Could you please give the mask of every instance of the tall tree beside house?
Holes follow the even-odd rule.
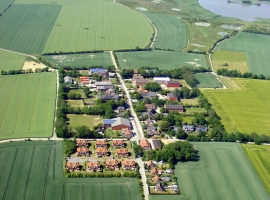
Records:
[[[161,89],[160,83],[159,85],[157,82],[150,82],[146,84],[145,83],[144,89],[154,92],[160,91]]]

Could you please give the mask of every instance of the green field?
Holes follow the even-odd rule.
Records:
[[[186,110],[186,114],[203,113],[207,113],[207,111],[203,108],[198,108],[192,107],[190,108],[185,108]]]
[[[56,93],[56,74],[52,72],[48,73],[40,73],[20,75],[2,76],[0,78],[0,113],[1,111],[0,120],[0,139],[31,137],[48,137],[52,135],[53,128],[54,112]]]
[[[103,118],[99,116],[87,115],[83,115],[67,114],[67,118],[70,120],[68,122],[70,127],[74,129],[75,127],[82,126],[86,126],[90,128],[88,129],[94,129],[92,128],[100,123],[102,124],[103,120]]]
[[[199,82],[199,84],[197,86],[200,88],[220,88],[224,87],[222,85],[213,74],[209,73],[197,73],[196,75],[195,73],[195,77]]]
[[[211,57],[213,66],[215,71],[217,71],[217,69],[220,69],[225,68],[229,70],[239,70],[241,73],[248,72],[248,66],[247,62],[246,55],[245,53],[229,51],[217,50],[215,50]],[[225,63],[229,64],[227,65],[229,66],[224,66]]]
[[[157,30],[157,36],[154,43],[152,47],[154,48],[158,48],[167,50],[168,49],[178,51],[182,50],[187,44],[187,32],[185,23],[182,22],[178,17],[169,15],[156,14],[148,13],[144,13],[152,22],[156,28]]]
[[[240,89],[213,90],[201,90],[206,97],[219,116],[221,117],[221,121],[225,128],[228,133],[233,132],[250,133],[255,132],[259,134],[266,134],[270,135],[270,106],[270,96],[268,91],[270,90],[270,82],[262,80],[242,79],[234,79],[239,88]]]
[[[187,104],[192,105],[199,105],[198,100],[198,98],[194,98],[196,99],[181,99],[181,101],[183,104],[183,105]]]
[[[80,54],[63,55],[47,56],[42,56],[42,59],[44,59],[54,65],[54,67],[70,66],[71,67],[79,67],[86,66],[84,67],[97,66],[107,66],[112,65],[112,62],[111,57],[109,52],[104,52],[106,53],[100,53]]]
[[[1,172],[0,177],[0,195],[1,199],[20,199],[35,200],[39,199],[48,200],[59,200],[90,199],[105,200],[110,199],[114,200],[125,199],[140,200],[137,180],[130,178],[64,178],[63,173],[63,157],[62,142],[50,142],[15,142],[3,144],[0,145],[1,152],[0,157],[2,161],[0,165]]]
[[[270,198],[270,195],[250,162],[240,144],[234,143],[193,143],[196,150],[199,150],[200,161],[194,162],[178,163],[175,170],[175,175],[178,179],[178,184],[182,195],[171,195],[167,198],[171,200],[189,199],[192,200],[196,199],[205,200],[213,199],[226,200],[244,199],[247,200],[265,200]],[[164,200],[164,195],[160,196],[155,195],[150,196],[150,200]]]
[[[4,10],[8,8],[10,4],[11,5],[14,1],[15,0],[1,0],[0,3],[0,13],[1,15],[4,11]]]
[[[200,54],[193,54],[180,52],[164,51],[146,51],[142,52],[126,52],[116,53],[117,58],[120,65],[121,69],[137,69],[143,66],[154,67],[159,67],[159,69],[168,69],[166,70],[172,69],[179,68],[183,66],[193,67],[194,68],[203,67],[208,68],[208,67],[205,56]]]
[[[242,145],[242,146],[244,150],[254,167],[258,173],[260,177],[264,183],[270,193],[270,146],[263,145],[257,146],[259,145],[243,144]]]
[[[270,48],[269,50],[270,42],[270,36],[258,34],[245,33],[241,32],[235,36],[230,39],[223,42],[218,46],[218,49],[244,52],[246,53],[249,71],[259,75],[259,74],[263,74],[269,76],[270,74],[270,65],[269,67],[270,59]]]
[[[21,69],[26,58],[26,56],[19,55],[14,53],[11,53],[6,51],[0,50],[0,70],[8,71],[9,70],[17,70]]]
[[[0,18],[0,48],[8,49],[14,51],[21,52],[29,54],[33,54],[42,53],[44,47],[50,34],[51,30],[59,12],[62,6],[58,5],[23,5],[15,4],[10,7]]]
[[[150,44],[150,39],[154,31],[151,25],[145,17],[137,12],[115,3],[105,0],[82,0],[79,5],[76,1],[63,2],[64,6],[63,6],[55,23],[49,38],[43,51],[43,53],[50,52],[68,52],[92,50],[106,50],[127,49],[131,49],[137,46],[143,48]]]

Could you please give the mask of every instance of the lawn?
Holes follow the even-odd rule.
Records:
[[[182,195],[173,195],[169,197],[171,200],[190,199],[199,199],[203,200],[216,199],[225,200],[245,199],[249,200],[258,199],[264,200],[270,198],[270,196],[268,192],[246,155],[240,144],[234,143],[205,143],[202,142],[198,143],[192,143],[198,152],[200,157],[199,161],[195,162],[177,163],[175,170],[175,175],[178,179],[178,184]],[[164,199],[164,196],[159,196],[156,195],[150,196],[150,200],[159,200]]]
[[[143,48],[150,44],[150,39],[154,31],[153,28],[147,19],[136,11],[125,7],[111,1],[103,0],[95,1],[97,0],[82,0],[79,4],[73,1],[61,2],[64,4],[60,12],[43,51],[43,53],[54,52],[74,52],[92,50],[105,50],[128,49],[135,49],[137,46]]]
[[[224,87],[222,85],[213,74],[209,73],[197,73],[199,74],[195,74],[195,78],[199,81],[199,84],[197,86],[200,88],[220,88]]]
[[[81,96],[81,98],[86,98],[85,93],[84,94],[83,89],[73,89],[68,92],[71,93],[80,94]]]
[[[270,42],[270,36],[258,34],[246,33],[240,32],[235,36],[230,39],[223,42],[218,46],[218,49],[234,51],[245,52],[246,54],[249,71],[259,75],[259,74],[263,74],[269,77],[270,73],[270,65],[269,67],[270,59],[270,48],[269,50]]]
[[[100,123],[102,123],[103,119],[102,117],[93,115],[81,115],[71,114],[67,114],[67,118],[69,119],[69,126],[74,129],[75,127],[80,126],[86,126],[90,128],[88,129],[94,129],[92,128]]]
[[[221,121],[225,128],[227,132],[235,132],[250,133],[255,132],[259,134],[266,134],[270,135],[270,106],[270,97],[269,92],[270,86],[270,82],[262,80],[242,79],[233,79],[240,88],[239,90],[234,89],[218,90],[201,90],[206,97],[217,113],[221,117]]]
[[[103,52],[105,53],[100,53],[80,54],[63,55],[47,56],[42,56],[42,60],[43,59],[49,62],[54,65],[54,67],[70,66],[71,67],[81,67],[86,66],[84,67],[97,66],[107,66],[112,65],[112,62],[111,57],[109,52]]]
[[[239,70],[241,73],[248,72],[248,67],[246,55],[245,53],[230,51],[221,50],[217,49],[218,50],[215,50],[211,57],[213,66],[214,67],[214,71],[216,71],[219,69],[225,68],[229,70]],[[227,62],[228,66],[223,65]]]
[[[72,107],[76,107],[77,109],[77,107],[81,108],[85,107],[84,106],[83,100],[67,100],[66,102],[68,106]]]
[[[126,52],[116,53],[117,58],[120,65],[121,69],[137,69],[143,66],[154,67],[159,67],[159,69],[168,69],[166,70],[172,69],[179,68],[183,66],[193,67],[196,68],[203,67],[208,68],[208,67],[205,56],[200,54],[193,54],[181,52],[163,51],[149,51],[145,52]]]
[[[242,145],[242,146],[247,156],[256,170],[263,182],[267,188],[270,193],[270,146],[263,145],[257,146],[259,145],[243,144]]]
[[[183,104],[183,105],[187,104],[192,105],[199,105],[198,100],[198,98],[194,98],[196,99],[181,99],[181,101]]]
[[[169,15],[158,14],[148,13],[144,13],[152,22],[155,26],[157,30],[158,33],[154,43],[152,47],[154,48],[158,48],[166,50],[168,49],[178,51],[182,50],[187,44],[187,35],[186,24],[181,21],[178,17]]]
[[[17,70],[21,69],[26,58],[25,56],[20,55],[13,53],[11,53],[6,51],[0,50],[0,70],[8,71],[9,70]]]
[[[199,113],[207,113],[207,111],[203,108],[196,108],[193,107],[189,108],[184,108],[186,109],[186,113],[188,114]]]
[[[40,73],[20,75],[2,76],[0,78],[0,103],[0,139],[32,137],[48,137],[52,135],[53,129],[54,112],[56,93],[56,75],[53,71],[48,73]]]
[[[35,54],[42,53],[44,47],[46,43],[58,14],[61,8],[61,5],[43,5],[31,4],[27,5],[17,4],[13,4],[0,18],[0,48],[8,49],[14,51],[21,52],[29,54]]]
[[[63,157],[62,142],[35,142],[15,142],[3,144],[0,145],[1,154],[0,155],[0,159],[5,161],[0,163],[0,168],[3,173],[0,174],[1,181],[0,184],[0,195],[2,199],[27,199],[31,200],[40,199],[48,200],[52,199],[56,200],[91,199],[109,199],[118,200],[124,198],[138,200],[140,199],[138,185],[136,179],[128,178],[64,178],[63,173]]]

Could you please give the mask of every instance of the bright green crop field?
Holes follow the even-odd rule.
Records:
[[[195,73],[195,77],[199,82],[199,84],[197,86],[200,88],[220,88],[224,87],[222,85],[213,74],[209,73],[197,73],[196,75]]]
[[[20,55],[13,53],[8,52],[6,51],[0,50],[0,70],[8,71],[9,70],[17,70],[21,69],[26,58],[26,56]]]
[[[70,52],[90,50],[104,50],[127,49],[131,49],[137,46],[143,48],[150,44],[150,39],[154,31],[153,28],[147,19],[136,11],[106,0],[82,0],[79,5],[77,2],[69,2],[64,4],[55,23],[49,38],[44,49],[43,53],[50,52]]]
[[[269,49],[270,43],[270,36],[258,34],[246,33],[240,32],[235,36],[230,39],[223,42],[218,46],[218,49],[236,51],[244,52],[246,53],[249,71],[259,75],[259,74],[263,74],[269,77],[270,73],[270,65],[269,67],[270,59],[270,47]]]
[[[182,22],[178,17],[169,15],[157,14],[148,13],[144,13],[152,22],[155,26],[158,34],[152,47],[154,48],[158,48],[166,50],[168,49],[178,51],[182,50],[187,44],[187,32],[185,23]]]
[[[104,53],[100,53],[80,54],[61,55],[49,56],[42,56],[42,58],[54,65],[54,67],[70,66],[71,67],[81,67],[86,66],[84,67],[97,66],[106,66],[113,65],[110,54],[109,52],[105,52]]]
[[[246,144],[242,144],[242,146],[251,162],[258,173],[260,177],[263,181],[269,192],[270,192],[270,146],[264,145],[259,145],[261,146],[256,145]]]
[[[270,135],[270,93],[267,91],[270,91],[270,81],[259,80],[249,79],[234,79],[239,89],[213,90],[201,90],[211,104],[217,113],[221,117],[221,121],[225,128],[228,133],[233,132],[250,133],[255,132],[259,134],[265,134]]]
[[[56,74],[52,71],[47,73],[41,73],[20,75],[0,76],[0,103],[0,139],[32,137],[48,137],[52,135],[53,129],[54,112],[56,93]]]
[[[1,144],[0,147],[0,159],[6,162],[1,162],[0,167],[1,172],[0,177],[0,195],[1,199],[20,199],[35,200],[39,199],[48,200],[80,200],[86,199],[106,200],[110,199],[114,200],[127,199],[138,200],[140,199],[138,186],[136,179],[128,178],[64,178],[63,173],[63,157],[62,142],[36,142],[30,141],[32,142],[16,142]]]
[[[121,69],[137,69],[143,66],[153,67],[157,67],[160,69],[168,69],[166,70],[178,68],[185,66],[196,68],[203,67],[208,68],[208,67],[205,56],[200,54],[194,54],[181,52],[165,51],[145,51],[141,52],[121,52],[116,53],[117,58],[120,65]]]
[[[175,168],[175,175],[178,179],[178,185],[182,195],[170,195],[169,200],[177,200],[188,199],[192,200],[196,199],[205,200],[213,199],[228,200],[242,199],[249,200],[265,200],[270,198],[270,196],[266,188],[253,167],[240,144],[234,143],[192,143],[197,151],[200,157],[199,161],[195,162],[178,163]],[[149,200],[163,200],[165,196],[152,195]]]
[[[23,5],[15,4],[10,7],[0,18],[0,48],[2,48],[14,51],[21,52],[29,54],[35,54],[42,53],[44,47],[50,34],[51,30],[59,12],[62,6],[58,5]]]
[[[5,10],[7,9],[9,5],[10,5],[15,1],[13,0],[1,0],[0,3],[0,13],[1,15],[4,11]]]

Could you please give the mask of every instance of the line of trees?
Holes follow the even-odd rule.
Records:
[[[22,74],[33,73],[32,69],[27,70],[23,70],[19,69],[21,70],[9,70],[7,71],[1,70],[1,75],[13,75]],[[48,72],[49,70],[49,68],[47,67],[40,69],[35,69],[36,74],[38,72]]]
[[[270,80],[270,76],[266,78],[263,74],[258,75],[254,73],[250,72],[246,72],[242,73],[238,70],[229,70],[225,68],[221,68],[223,69],[218,69],[217,72],[218,75],[226,76],[231,77],[246,78],[257,79],[266,80],[264,79],[269,80]]]

